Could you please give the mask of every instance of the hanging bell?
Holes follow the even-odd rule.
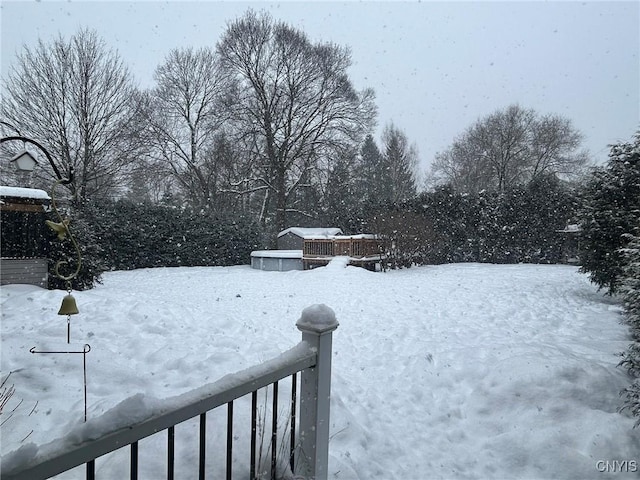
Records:
[[[58,315],[71,315],[78,314],[79,312],[77,307],[75,298],[71,294],[67,294],[63,299],[62,304],[58,313]]]

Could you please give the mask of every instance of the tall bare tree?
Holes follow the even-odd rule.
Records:
[[[117,53],[106,48],[104,41],[93,31],[83,29],[67,40],[61,36],[49,43],[39,42],[35,48],[24,47],[4,84],[5,94],[2,100],[2,119],[20,129],[21,133],[45,145],[62,175],[67,177],[74,171],[74,180],[67,187],[74,201],[79,204],[92,197],[110,195],[118,190],[123,172],[138,156],[140,144],[138,135],[143,127],[134,86],[130,74]],[[52,179],[54,175],[47,162],[42,162],[42,168]]]
[[[234,84],[233,97],[230,106],[234,127],[250,150],[245,156],[254,160],[253,176],[249,179],[253,190],[262,189],[263,198],[261,219],[264,223],[268,217],[274,217],[275,228],[282,229],[287,226],[287,211],[298,190],[307,187],[309,183],[324,178],[333,160],[332,153],[349,145],[357,145],[372,126],[375,116],[374,96],[372,90],[356,91],[346,73],[351,63],[350,50],[331,43],[312,43],[304,33],[282,22],[276,22],[267,14],[250,11],[242,17],[230,23],[217,47],[226,76]]]
[[[212,207],[219,188],[219,178],[225,168],[225,158],[216,147],[216,139],[220,139],[224,113],[220,103],[224,93],[223,80],[215,53],[211,48],[187,49],[173,49],[155,72],[156,87],[151,91],[148,115],[150,130],[150,140],[155,158],[159,159],[166,172],[175,178],[188,199],[197,206]]]
[[[432,167],[432,174],[460,191],[475,192],[485,189],[502,191],[511,186],[528,183],[537,178],[547,175],[568,176],[580,173],[588,160],[588,153],[580,148],[583,137],[573,126],[570,120],[556,115],[540,115],[531,109],[525,109],[517,105],[511,105],[505,109],[497,111],[477,121],[458,137],[448,149],[437,154]]]

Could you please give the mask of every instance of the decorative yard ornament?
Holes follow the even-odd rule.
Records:
[[[37,164],[37,160],[35,158],[30,152],[25,149],[20,152],[13,157],[10,161],[10,163],[14,164],[18,171],[29,172],[33,171]]]
[[[79,313],[75,299],[72,295],[68,294],[63,299],[62,304],[58,313],[58,315],[68,315],[66,316],[74,315]]]
[[[71,295],[72,289],[72,280],[79,274],[82,263],[81,251],[69,228],[70,219],[63,219],[57,207],[55,199],[55,190],[58,185],[67,185],[73,183],[74,175],[73,168],[69,168],[68,178],[64,178],[47,149],[36,140],[23,136],[15,126],[4,121],[0,121],[0,125],[8,127],[18,134],[0,138],[0,143],[19,141],[36,147],[44,154],[56,176],[57,180],[52,186],[51,197],[52,208],[60,221],[56,222],[47,220],[46,224],[56,233],[60,241],[70,240],[77,256],[77,265],[74,271],[67,275],[63,275],[60,271],[61,267],[70,263],[64,259],[55,263],[55,276],[65,282],[67,293],[59,312],[60,315],[67,315],[67,343],[69,343],[70,323],[70,315],[79,313],[74,299]],[[11,161],[20,171],[32,171],[38,163],[33,154],[25,148],[12,157]]]
[[[56,262],[54,269],[55,276],[65,282],[67,293],[63,300],[57,315],[67,315],[67,344],[70,344],[70,320],[71,316],[79,313],[75,299],[71,294],[72,290],[72,280],[79,274],[82,264],[82,257],[80,249],[69,227],[69,219],[63,219],[57,207],[55,199],[55,190],[58,185],[67,185],[73,183],[74,175],[73,168],[69,169],[68,178],[64,178],[61,174],[49,152],[36,140],[22,136],[19,130],[14,126],[4,121],[0,121],[1,125],[7,126],[16,131],[17,135],[0,138],[0,144],[12,141],[21,141],[37,147],[46,157],[58,180],[53,184],[51,192],[51,203],[52,209],[60,220],[56,222],[47,220],[46,223],[57,235],[59,241],[70,241],[77,257],[76,269],[67,275],[61,273],[60,268],[70,263],[64,260]],[[29,350],[34,354],[83,354],[84,400],[84,421],[87,421],[87,394],[86,355],[91,349],[90,345],[84,344],[80,350],[69,350],[70,346],[63,350],[38,350],[36,346]],[[12,158],[12,161],[20,171],[32,171],[38,162],[29,151],[24,150]]]
[[[50,227],[57,235],[59,240],[63,240],[66,238],[69,224],[69,219],[65,219],[61,222],[54,222],[49,220],[45,220],[46,225]]]
[[[59,222],[55,222],[47,220],[46,224],[56,233],[59,240],[63,241],[67,239],[72,243],[77,257],[77,262],[76,269],[68,275],[64,275],[60,272],[60,268],[64,265],[68,265],[69,261],[61,260],[55,263],[55,275],[60,279],[65,281],[67,294],[63,299],[58,315],[67,315],[67,343],[70,343],[70,330],[71,316],[79,313],[75,299],[72,295],[72,280],[77,276],[80,271],[82,263],[82,256],[78,245],[69,227],[70,222],[68,218],[63,219],[57,207],[55,199],[55,189],[60,184],[69,182],[67,180],[59,180],[54,183],[51,193],[51,203],[52,209],[58,217]]]

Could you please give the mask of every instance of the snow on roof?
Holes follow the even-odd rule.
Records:
[[[45,191],[38,189],[25,188],[21,187],[16,187],[0,186],[0,197],[13,197],[22,198],[39,199],[50,200],[49,195]]]
[[[291,227],[287,229],[282,231],[278,234],[278,238],[287,234],[291,233],[302,238],[316,238],[331,237],[337,235],[342,234],[341,228],[311,228],[295,227]]]
[[[346,239],[376,239],[378,238],[376,234],[358,234],[354,235],[338,235],[334,236],[335,240]]]

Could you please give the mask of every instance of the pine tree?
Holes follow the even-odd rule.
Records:
[[[610,294],[616,293],[619,287],[625,261],[621,251],[630,240],[624,234],[631,234],[640,216],[640,130],[632,142],[612,146],[607,166],[594,172],[585,190],[585,208],[581,215],[582,225],[581,250],[582,272],[589,273],[591,281],[601,288],[607,288]]]
[[[625,262],[620,283],[620,293],[624,301],[627,318],[632,330],[635,341],[629,347],[623,355],[622,364],[636,380],[622,392],[625,398],[623,409],[627,409],[635,416],[639,418],[635,426],[640,425],[640,221],[638,221],[635,235],[628,235],[629,243],[621,252]]]
[[[410,199],[415,196],[417,191],[416,186],[415,171],[418,161],[417,150],[414,145],[410,145],[407,137],[402,131],[392,124],[388,124],[383,131],[385,182],[387,186],[387,195],[390,201],[394,203],[402,202]]]
[[[360,157],[357,171],[356,190],[361,196],[364,203],[369,205],[385,203],[389,196],[388,187],[390,183],[383,156],[378,147],[372,135],[367,135],[360,150]]]
[[[629,321],[640,338],[640,218],[637,223],[637,227],[635,231],[635,235],[626,235],[630,242],[621,251],[625,264],[622,270],[622,277],[620,283],[620,293],[624,302]],[[639,371],[640,369],[640,357],[639,359]]]

